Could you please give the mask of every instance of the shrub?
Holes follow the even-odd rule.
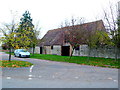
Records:
[[[9,46],[6,44],[2,44],[2,49],[5,50],[9,49]]]

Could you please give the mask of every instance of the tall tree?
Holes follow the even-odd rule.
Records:
[[[34,26],[32,23],[32,21],[29,11],[25,11],[25,13],[24,13],[22,18],[20,20],[20,24],[18,28],[19,29],[16,29],[17,34],[18,33],[22,33],[19,35],[16,36],[19,37],[20,37],[26,34],[26,36],[30,39],[32,39],[32,38],[34,34],[34,30],[33,32]],[[26,31],[29,31],[29,33],[26,33]],[[33,46],[29,46],[27,47],[31,47]],[[20,45],[19,47],[21,47]],[[33,40],[31,40],[31,41],[32,41]]]
[[[12,49],[16,49],[18,47],[29,48],[27,47],[31,45],[31,39],[27,36],[29,35],[33,35],[31,32],[31,28],[29,27],[25,27],[22,29],[24,31],[19,32],[16,30],[22,30],[20,28],[22,28],[20,23],[20,25],[19,25],[15,23],[15,19],[13,18],[12,22],[9,24],[4,24],[2,28],[0,28],[1,32],[2,31],[4,35],[5,36],[1,38],[1,41],[6,44],[8,45],[9,49],[9,61],[11,61],[11,55]],[[23,25],[27,26],[26,23]]]
[[[115,34],[112,39],[117,48],[120,48],[120,17],[119,15],[117,23],[118,27],[116,31],[115,30]]]
[[[32,39],[31,39],[33,35],[33,33],[31,33],[31,28],[27,27],[25,28],[24,28],[22,32],[16,32],[16,35],[15,36],[17,40],[17,47],[19,48],[23,48],[27,49],[31,47]],[[19,29],[21,27],[16,28]]]
[[[117,12],[119,13],[118,16],[117,22],[118,28],[116,34],[116,39],[117,37],[116,41],[117,47],[120,48],[120,11]]]
[[[30,15],[32,15],[28,12],[30,11],[25,11],[25,14],[24,12],[23,16],[20,20],[20,27],[19,32],[25,30],[23,29],[28,29],[25,27],[28,27],[32,29],[33,29],[34,25],[33,26],[32,20]]]
[[[21,47],[26,48],[27,49],[29,45],[30,47],[31,41],[27,36],[26,34],[28,34],[31,32],[27,31],[26,31],[22,33],[15,32],[16,28],[15,24],[16,26],[16,24],[13,23],[8,25],[6,24],[3,26],[6,28],[0,28],[4,35],[5,36],[1,38],[1,41],[6,44],[8,45],[9,49],[9,61],[11,61],[11,55],[12,49],[16,49],[17,47],[21,45]],[[15,37],[18,36],[20,37]]]
[[[116,5],[113,6],[112,4],[109,4],[109,8],[108,6],[107,10],[108,11],[104,10],[104,17],[106,21],[106,26],[108,30],[108,31],[110,34],[112,39],[111,39],[114,44],[115,55],[115,59],[117,60],[118,54],[118,50],[120,42],[119,29],[119,16],[117,14],[119,13],[118,6],[119,5],[114,6]]]
[[[33,53],[34,55],[34,50],[36,45],[38,41],[37,39],[38,37],[39,32],[36,30],[38,30],[38,26],[37,24],[36,29],[32,22],[32,19],[30,15],[32,15],[28,12],[30,11],[25,11],[25,13],[24,13],[22,18],[20,19],[20,23],[19,28],[15,31],[21,33],[21,35],[16,36],[19,37],[20,37],[25,35],[26,34],[27,39],[28,38],[29,38],[30,44],[31,45],[27,46],[33,48]],[[25,46],[22,44],[18,46],[21,47],[22,45]],[[27,31],[30,33],[26,33]]]

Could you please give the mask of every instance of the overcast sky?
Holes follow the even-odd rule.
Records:
[[[1,0],[0,5],[0,12],[1,10],[0,19],[0,24],[3,23],[10,23],[10,22],[12,19],[11,11],[17,16],[16,21],[20,22],[19,21],[19,20],[22,16],[22,15],[27,9],[31,14],[31,16],[33,20],[34,25],[35,23],[36,25],[38,21],[41,28],[41,37],[49,30],[58,28],[62,22],[66,19],[70,19],[72,17],[70,16],[79,17],[84,17],[86,20],[86,22],[89,22],[97,20],[102,19],[103,15],[103,9],[106,9],[106,11],[109,4],[109,2],[110,2],[114,4],[118,2],[120,0]]]

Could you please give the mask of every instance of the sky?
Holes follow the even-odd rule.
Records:
[[[13,17],[13,15],[17,23],[19,23],[20,19],[25,11],[27,10],[31,13],[31,17],[33,20],[33,24],[36,25],[37,25],[39,21],[39,26],[41,29],[40,34],[40,38],[42,38],[46,33],[49,30],[55,29],[60,27],[61,23],[66,19],[70,19],[72,16],[77,17],[84,17],[86,22],[90,22],[104,18],[103,17],[103,9],[107,10],[108,8],[109,3],[115,4],[120,0],[1,0],[0,5],[0,12],[1,10],[0,19],[0,25],[1,27],[3,23],[10,23]]]

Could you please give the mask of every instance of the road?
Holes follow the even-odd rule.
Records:
[[[30,67],[14,68],[2,68],[2,88],[118,88],[118,69],[116,69],[97,67],[84,65],[80,65],[71,63],[58,62],[52,61],[35,59],[25,58],[17,58],[13,56],[12,55],[12,59],[15,60],[21,60],[30,62],[34,64],[34,65]],[[8,55],[2,52],[0,52],[2,55],[2,59],[4,60],[8,60]]]

